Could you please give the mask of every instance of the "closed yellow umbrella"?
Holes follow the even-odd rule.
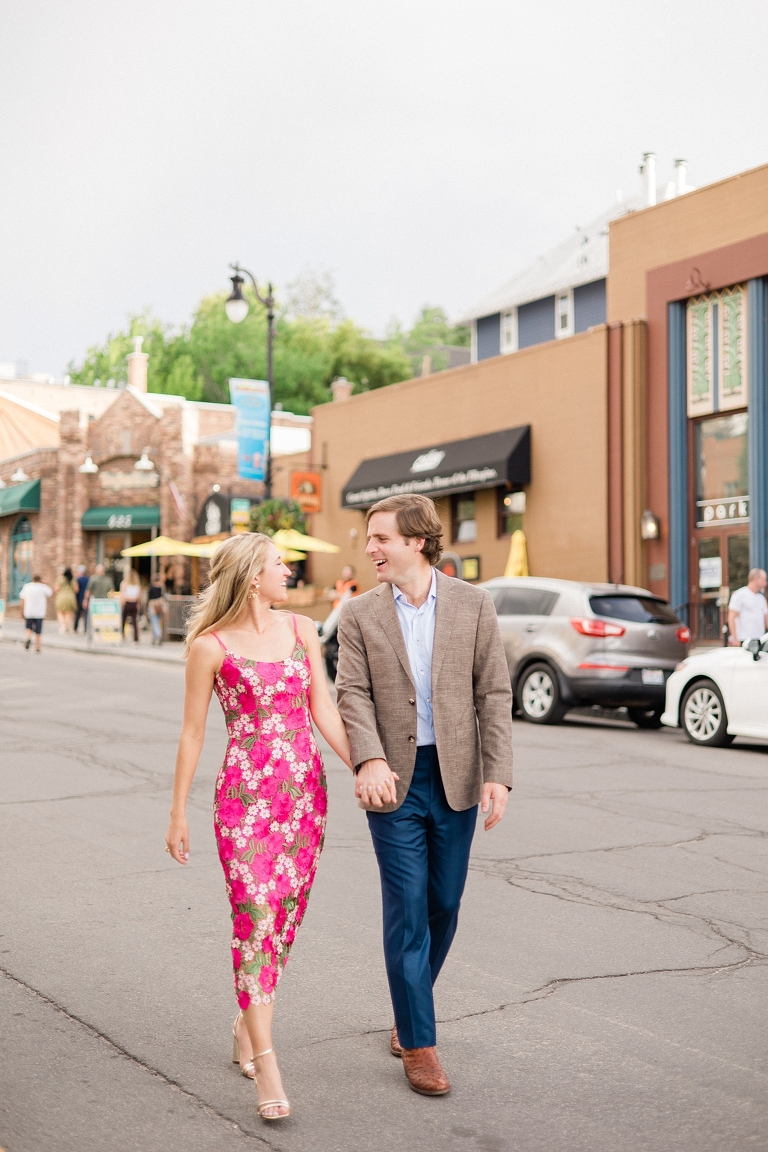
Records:
[[[337,553],[341,550],[338,546],[310,536],[305,535],[293,529],[286,529],[277,531],[272,537],[273,542],[280,550],[287,549],[304,552]]]
[[[504,575],[508,578],[513,577],[525,577],[529,575],[527,552],[526,537],[521,529],[517,529],[512,535],[509,555]]]

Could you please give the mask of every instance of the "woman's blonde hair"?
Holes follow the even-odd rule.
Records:
[[[129,568],[124,574],[123,579],[126,584],[131,585],[140,585],[140,577],[138,572],[134,568]]]
[[[191,645],[197,637],[218,627],[223,628],[238,617],[246,605],[253,579],[263,570],[271,541],[269,537],[260,533],[243,533],[228,539],[218,546],[210,562],[209,584],[201,593],[189,618],[185,641],[184,655],[188,654]]]

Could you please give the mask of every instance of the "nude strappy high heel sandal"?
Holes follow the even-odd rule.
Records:
[[[256,1085],[257,1095],[257,1112],[260,1118],[266,1121],[276,1121],[286,1119],[290,1114],[290,1105],[288,1101],[284,1099],[273,1099],[262,1101],[258,1100],[258,1086],[255,1081],[255,1075],[254,1080]],[[275,1115],[265,1115],[264,1110],[271,1107],[284,1107],[288,1110],[284,1113]],[[274,1051],[270,1048],[254,1055],[253,1061]]]
[[[242,1012],[239,1012],[235,1019],[232,1027],[233,1037],[233,1054],[232,1059],[234,1063],[240,1064],[240,1048],[239,1041],[237,1037],[237,1025],[242,1019]],[[241,1071],[244,1076],[251,1079],[255,1079],[255,1073],[253,1059],[241,1066]]]

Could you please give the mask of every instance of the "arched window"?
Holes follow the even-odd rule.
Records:
[[[24,584],[32,580],[33,548],[32,527],[26,516],[20,516],[14,526],[10,539],[10,566],[9,601],[18,601],[20,591]]]

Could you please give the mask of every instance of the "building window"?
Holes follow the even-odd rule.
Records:
[[[520,490],[510,492],[503,488],[497,489],[498,497],[498,526],[497,533],[499,538],[511,536],[515,530],[523,530],[523,515],[525,511],[526,495],[524,491]]]
[[[10,538],[10,566],[9,601],[17,601],[22,587],[32,579],[33,549],[32,529],[29,520],[23,516],[17,520]]]
[[[477,536],[476,508],[475,493],[458,495],[453,497],[452,521],[452,539],[454,543],[470,543],[475,541]]]
[[[749,517],[748,446],[748,413],[741,412],[702,420],[695,423],[696,492],[697,526],[702,527],[747,522]]]
[[[573,295],[572,291],[566,291],[558,294],[556,298],[556,334],[557,338],[562,338],[573,335],[574,330],[573,311]]]
[[[509,353],[517,351],[518,347],[517,312],[516,308],[502,314],[502,353]]]

